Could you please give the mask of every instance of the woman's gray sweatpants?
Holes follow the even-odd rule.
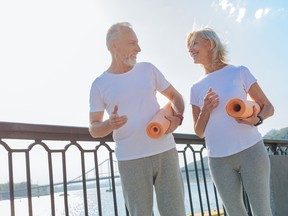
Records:
[[[225,208],[229,216],[246,216],[248,215],[245,209],[243,200],[242,183],[246,192],[253,212],[253,216],[272,216],[270,205],[270,161],[266,149],[262,140],[255,145],[241,152],[234,155],[222,158],[209,158],[209,165],[213,181],[222,200]]]
[[[159,213],[163,216],[185,216],[184,197],[184,189],[181,172],[180,173],[178,154],[176,148],[175,148],[163,153],[148,157],[133,160],[123,161],[119,161],[118,164],[125,202],[131,216],[151,216],[153,209],[153,185],[154,185]]]

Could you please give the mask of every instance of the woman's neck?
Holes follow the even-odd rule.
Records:
[[[205,70],[205,74],[213,73],[213,72],[221,69],[225,67],[226,65],[227,67],[227,64],[220,62],[219,63],[213,64],[212,63],[208,65],[203,65],[203,66]]]

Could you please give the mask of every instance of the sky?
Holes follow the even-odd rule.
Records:
[[[191,107],[189,102],[190,94],[190,86],[203,75],[203,70],[200,65],[195,65],[186,48],[186,35],[195,28],[210,27],[214,29],[227,47],[230,64],[241,65],[248,67],[275,108],[275,114],[258,127],[263,136],[272,129],[280,129],[288,126],[288,89],[287,85],[288,77],[286,64],[288,60],[287,52],[288,48],[287,38],[288,32],[288,1],[281,0],[210,0],[145,0],[25,0],[1,0],[0,5],[0,121],[40,124],[89,127],[89,93],[92,81],[110,66],[111,57],[106,47],[106,32],[111,25],[117,22],[127,21],[131,23],[137,35],[142,50],[138,55],[138,61],[152,62],[183,96],[186,106],[183,124],[174,132],[181,133],[194,134]],[[42,173],[34,183],[47,183],[47,173],[40,164],[40,160],[44,160],[45,151],[41,147],[35,148],[34,157],[33,170],[37,173]],[[19,155],[14,170],[16,182],[23,180],[25,168],[20,165],[25,164],[24,157]],[[72,157],[71,179],[80,174],[80,169],[74,169],[80,165],[80,159],[76,160]],[[0,176],[0,182],[7,182],[8,178],[3,165],[1,173],[6,173]],[[7,154],[1,150],[0,164],[7,163]],[[165,105],[166,100],[158,95],[160,105]],[[108,157],[101,155],[103,160]]]
[[[175,133],[183,133],[194,134],[191,107],[189,103],[190,87],[203,73],[201,66],[195,65],[186,48],[186,35],[195,28],[208,26],[214,29],[225,44],[228,50],[229,63],[248,67],[275,108],[274,116],[264,121],[263,125],[259,126],[259,130],[263,135],[272,129],[279,129],[288,126],[287,112],[288,108],[287,85],[288,77],[286,64],[288,60],[287,52],[288,48],[287,38],[288,32],[288,1],[278,0],[220,0],[204,1],[192,0],[120,0],[10,0],[0,2],[0,97],[1,101],[0,112],[0,121],[56,125],[88,127],[89,119],[89,93],[92,81],[109,67],[111,58],[105,44],[106,31],[113,23],[127,21],[131,23],[137,35],[142,52],[138,54],[138,61],[152,62],[184,97],[186,107],[183,125],[177,129]],[[159,95],[159,103],[164,106],[165,100]]]

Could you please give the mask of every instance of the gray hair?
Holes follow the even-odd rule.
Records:
[[[106,37],[106,45],[108,49],[109,50],[110,50],[110,46],[112,41],[118,38],[119,34],[120,31],[126,29],[133,30],[132,27],[132,25],[128,22],[119,22],[114,24],[108,29]]]
[[[207,27],[202,29],[194,31],[188,34],[187,39],[187,47],[190,48],[194,44],[196,36],[198,36],[198,35],[202,38],[210,41],[211,45],[212,57],[212,64],[222,63],[226,64],[228,63],[227,54],[228,53],[225,46],[224,45],[220,40],[218,36],[213,29]]]

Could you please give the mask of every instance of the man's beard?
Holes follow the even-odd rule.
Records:
[[[127,57],[125,60],[125,63],[130,66],[133,66],[137,63],[136,58]]]

